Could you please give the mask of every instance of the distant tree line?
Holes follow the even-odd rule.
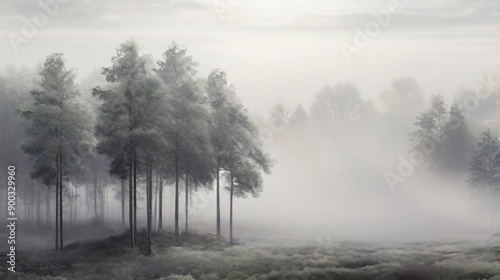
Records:
[[[413,179],[408,175],[442,176],[448,178],[459,178],[468,184],[470,190],[491,205],[493,222],[500,213],[500,143],[498,139],[500,133],[500,69],[497,69],[474,88],[459,88],[453,98],[448,102],[441,94],[430,95],[426,99],[421,87],[413,78],[405,77],[394,79],[389,88],[366,99],[355,85],[349,82],[338,83],[332,87],[326,86],[317,93],[308,112],[300,105],[290,113],[281,102],[273,107],[269,117],[258,122],[260,128],[280,127],[279,131],[273,134],[273,138],[268,141],[273,153],[285,153],[287,157],[295,159],[300,162],[316,162],[331,150],[331,155],[325,155],[335,160],[349,158],[349,162],[344,161],[340,164],[347,174],[345,179],[358,185],[365,184],[367,180],[376,185],[400,187]],[[365,151],[367,144],[373,145],[371,151],[377,151],[376,158],[395,160],[404,153],[406,174],[398,174],[397,165],[393,169],[380,169],[381,162],[370,163],[372,155],[365,155],[356,151]]]

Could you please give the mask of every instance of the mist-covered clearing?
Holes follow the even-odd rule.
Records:
[[[497,238],[486,234],[475,239],[410,242],[369,242],[335,241],[328,237],[316,240],[307,240],[239,239],[233,246],[226,241],[218,241],[214,235],[199,233],[183,234],[178,241],[174,241],[172,232],[164,231],[153,234],[153,255],[147,256],[146,231],[142,230],[135,248],[129,248],[127,232],[100,239],[68,244],[64,251],[35,250],[18,252],[18,274],[0,272],[0,279],[187,279],[441,279],[500,279],[500,246]]]

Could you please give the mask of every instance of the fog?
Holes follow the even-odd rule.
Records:
[[[381,30],[359,54],[354,54],[349,64],[340,48],[342,42],[353,44],[357,29],[363,29],[373,18],[372,14],[386,10],[391,1],[315,1],[313,5],[304,0],[290,1],[236,1],[237,5],[220,16],[211,1],[170,1],[160,4],[156,1],[147,1],[140,5],[132,1],[108,1],[104,2],[75,0],[60,6],[57,13],[25,43],[20,43],[16,52],[7,36],[1,36],[1,62],[23,64],[31,66],[42,61],[49,52],[63,52],[72,66],[79,70],[79,79],[109,61],[117,45],[131,37],[139,39],[145,51],[159,58],[166,46],[174,40],[188,48],[191,55],[200,63],[199,72],[204,77],[216,66],[228,72],[244,103],[250,110],[265,114],[280,100],[290,107],[302,102],[306,106],[312,101],[312,97],[322,86],[340,81],[350,81],[358,85],[365,96],[372,97],[385,88],[395,76],[410,76],[418,80],[427,94],[439,92],[450,96],[458,85],[475,85],[478,76],[492,70],[498,50],[499,13],[497,4],[490,1],[400,1],[401,12],[392,16],[389,24]],[[22,34],[24,19],[29,20],[41,8],[29,1],[2,2],[2,28],[5,34]]]
[[[403,241],[466,238],[474,238],[487,236],[492,228],[490,206],[473,194],[468,187],[466,174],[441,175],[435,174],[431,168],[421,168],[420,172],[408,178],[393,191],[383,176],[388,171],[396,172],[399,164],[397,154],[387,153],[386,157],[371,137],[361,139],[349,139],[348,143],[336,146],[313,144],[309,146],[303,146],[297,150],[290,149],[280,153],[279,148],[272,150],[277,162],[272,174],[265,177],[266,188],[259,199],[250,199],[238,201],[235,207],[235,214],[238,218],[236,232],[243,234],[250,229],[251,236],[263,231],[271,236],[275,233],[282,237],[301,239],[319,239],[329,238],[337,240]],[[389,135],[385,135],[383,145],[395,146],[399,143],[392,143]],[[394,152],[404,155],[410,150],[401,149]],[[252,226],[256,226],[256,232],[251,231]],[[298,141],[292,138],[284,141]]]
[[[0,2],[0,130],[4,132],[0,140],[1,184],[7,186],[10,177],[2,173],[10,166],[16,166],[18,231],[21,251],[53,249],[55,226],[64,223],[66,245],[123,234],[137,235],[140,244],[149,237],[149,249],[168,239],[163,235],[185,233],[185,178],[189,176],[188,229],[198,234],[218,234],[234,243],[229,210],[234,210],[232,228],[236,244],[259,244],[272,243],[328,245],[337,242],[443,242],[483,240],[497,236],[500,229],[500,51],[500,4],[494,1],[328,0],[277,0],[205,1],[197,0],[141,1],[49,0],[36,2],[25,0]],[[60,111],[48,111],[34,91],[46,89],[50,58],[64,63],[77,93]],[[43,120],[68,129],[68,146],[59,143],[58,150],[70,147],[64,156],[48,144],[57,132],[42,132]],[[121,76],[119,59],[132,57],[142,70],[132,67],[129,83]],[[131,186],[137,183],[137,233],[133,233]],[[61,220],[55,218],[56,188],[64,188]],[[114,133],[135,117],[137,113],[137,134]],[[216,104],[220,94],[238,115],[234,120]],[[1,219],[7,220],[7,191],[0,192]],[[122,92],[131,95],[141,92],[135,102],[107,94]],[[182,61],[181,74],[171,72],[169,61]],[[220,227],[217,226],[217,183],[220,179]],[[178,219],[175,223],[175,181],[179,187]],[[234,205],[230,205],[230,186],[244,188],[234,195]],[[5,230],[1,229],[0,251],[7,250]],[[177,86],[176,75],[189,87]],[[127,47],[139,52],[123,56]],[[159,238],[151,245],[151,232]],[[218,147],[239,141],[228,149]],[[48,101],[55,90],[46,90]],[[173,53],[180,48],[179,59]]]

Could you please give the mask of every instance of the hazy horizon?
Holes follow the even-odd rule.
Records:
[[[100,2],[88,0],[62,1],[59,11],[25,43],[20,44],[16,53],[7,35],[12,33],[20,35],[26,19],[31,20],[34,14],[44,10],[30,1],[7,1],[0,4],[2,18],[0,28],[4,34],[0,39],[1,61],[5,64],[25,65],[32,68],[52,52],[64,52],[69,67],[78,69],[78,79],[83,79],[95,70],[108,65],[119,44],[130,38],[136,38],[144,47],[144,51],[159,59],[168,46],[174,41],[184,46],[199,64],[199,75],[205,78],[214,67],[226,70],[230,81],[234,83],[243,102],[250,111],[266,116],[274,104],[280,102],[292,109],[300,103],[308,110],[314,96],[323,86],[348,81],[357,85],[365,97],[375,99],[378,93],[390,87],[390,83],[394,78],[408,76],[416,79],[427,96],[438,93],[451,97],[460,86],[476,87],[480,75],[487,75],[500,61],[498,49],[500,38],[491,35],[500,33],[500,3],[488,1],[399,1],[402,12],[392,15],[390,23],[358,54],[354,54],[349,64],[339,47],[344,42],[352,44],[357,28],[363,29],[373,18],[372,14],[385,10],[391,1],[317,1],[311,4],[303,0],[287,1],[234,1],[234,8],[218,13],[214,6],[225,1],[142,1],[139,6],[133,1],[112,1]]]

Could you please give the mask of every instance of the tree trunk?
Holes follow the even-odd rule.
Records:
[[[103,177],[101,175],[100,192],[100,221],[104,226],[105,208],[105,182]],[[104,177],[104,174],[103,175]]]
[[[71,229],[73,225],[73,198],[70,193],[69,201],[68,199],[69,203],[69,216],[70,218],[69,223]]]
[[[188,181],[189,175],[188,177],[189,171],[188,173],[188,168],[186,168],[185,181],[185,232],[188,233],[188,210],[189,206],[188,202],[189,196],[189,190]]]
[[[56,250],[59,250],[59,170],[59,154],[57,155],[56,166],[56,185],[55,192],[56,196],[55,201],[55,216],[56,224],[55,222],[56,236],[56,241],[55,239],[56,245]]]
[[[46,201],[46,224],[48,229],[51,229],[50,214],[50,190],[49,186],[47,186]]]
[[[134,194],[134,236],[137,237],[137,161],[135,153],[134,154],[133,175]]]
[[[219,191],[220,179],[219,171],[220,165],[220,160],[219,158],[216,173],[216,212],[217,210],[216,217],[216,221],[217,237],[220,238],[221,236],[221,226],[220,207],[220,189]]]
[[[98,218],[97,201],[98,183],[98,177],[97,172],[99,171],[94,171],[93,178],[94,196],[94,215],[95,223],[97,226],[98,222]]]
[[[132,144],[131,136],[129,133],[128,138],[128,142],[129,148],[128,146],[129,174],[129,215],[130,229],[131,247],[133,248],[135,244],[135,220],[133,215],[135,211],[135,205],[133,204],[135,196],[133,196],[133,190],[135,179],[133,176],[133,165],[135,165],[133,161],[134,151]],[[129,126],[129,132],[133,131],[134,124],[133,120],[132,101],[132,93],[128,90],[128,102],[127,106],[129,121],[130,121]]]
[[[75,192],[73,207],[73,222],[76,226],[78,223],[77,219],[78,215],[77,211],[78,201],[78,188],[75,184],[74,188]]]
[[[230,181],[231,179],[230,188],[230,242],[232,245],[233,241],[233,200],[234,190],[233,173],[231,170],[230,175]]]
[[[121,199],[122,221],[122,227],[125,228],[125,180],[121,180],[121,185],[122,195]]]
[[[82,203],[83,197],[79,200],[78,205],[78,207],[77,205],[78,209],[77,214],[82,213],[83,213],[82,210]],[[82,221],[83,219],[83,214],[82,216]],[[82,191],[84,190],[83,188]]]
[[[160,174],[159,193],[160,191],[159,198],[159,212],[158,229],[161,230],[162,228],[162,222],[163,204],[163,180],[162,175],[160,170]]]
[[[154,200],[155,206],[154,204],[154,209],[153,214],[154,212],[153,219],[153,231],[156,232],[157,230],[157,219],[158,211],[157,213],[158,207],[158,202],[159,184],[159,178],[157,174],[156,179],[156,185],[154,195]]]
[[[40,190],[40,187],[37,187],[37,197],[36,202],[37,200],[36,211],[37,223],[37,227],[40,227],[42,223],[41,220],[42,206],[42,202]]]
[[[60,171],[59,172],[59,181],[60,187],[59,189],[60,195],[59,194],[60,199],[60,207],[59,212],[60,218],[59,216],[60,222],[60,228],[59,226],[60,234],[60,249],[63,250],[63,184],[63,180],[62,157],[62,147],[59,151],[60,164],[59,167]]]
[[[152,227],[152,165],[151,160],[148,160],[148,164],[147,185],[147,224],[148,246],[148,254],[151,255],[152,251],[151,229]]]
[[[178,156],[176,151],[175,153],[175,237],[177,238],[179,235],[179,184],[178,163]]]
[[[128,182],[129,180],[129,211],[130,239],[130,244],[131,248],[133,248],[135,243],[134,229],[133,222],[133,194],[132,169],[133,161],[131,155],[129,158]]]
[[[496,200],[493,196],[491,199],[490,197],[490,207],[491,211],[490,220],[490,228],[493,233],[495,230],[496,210]]]

